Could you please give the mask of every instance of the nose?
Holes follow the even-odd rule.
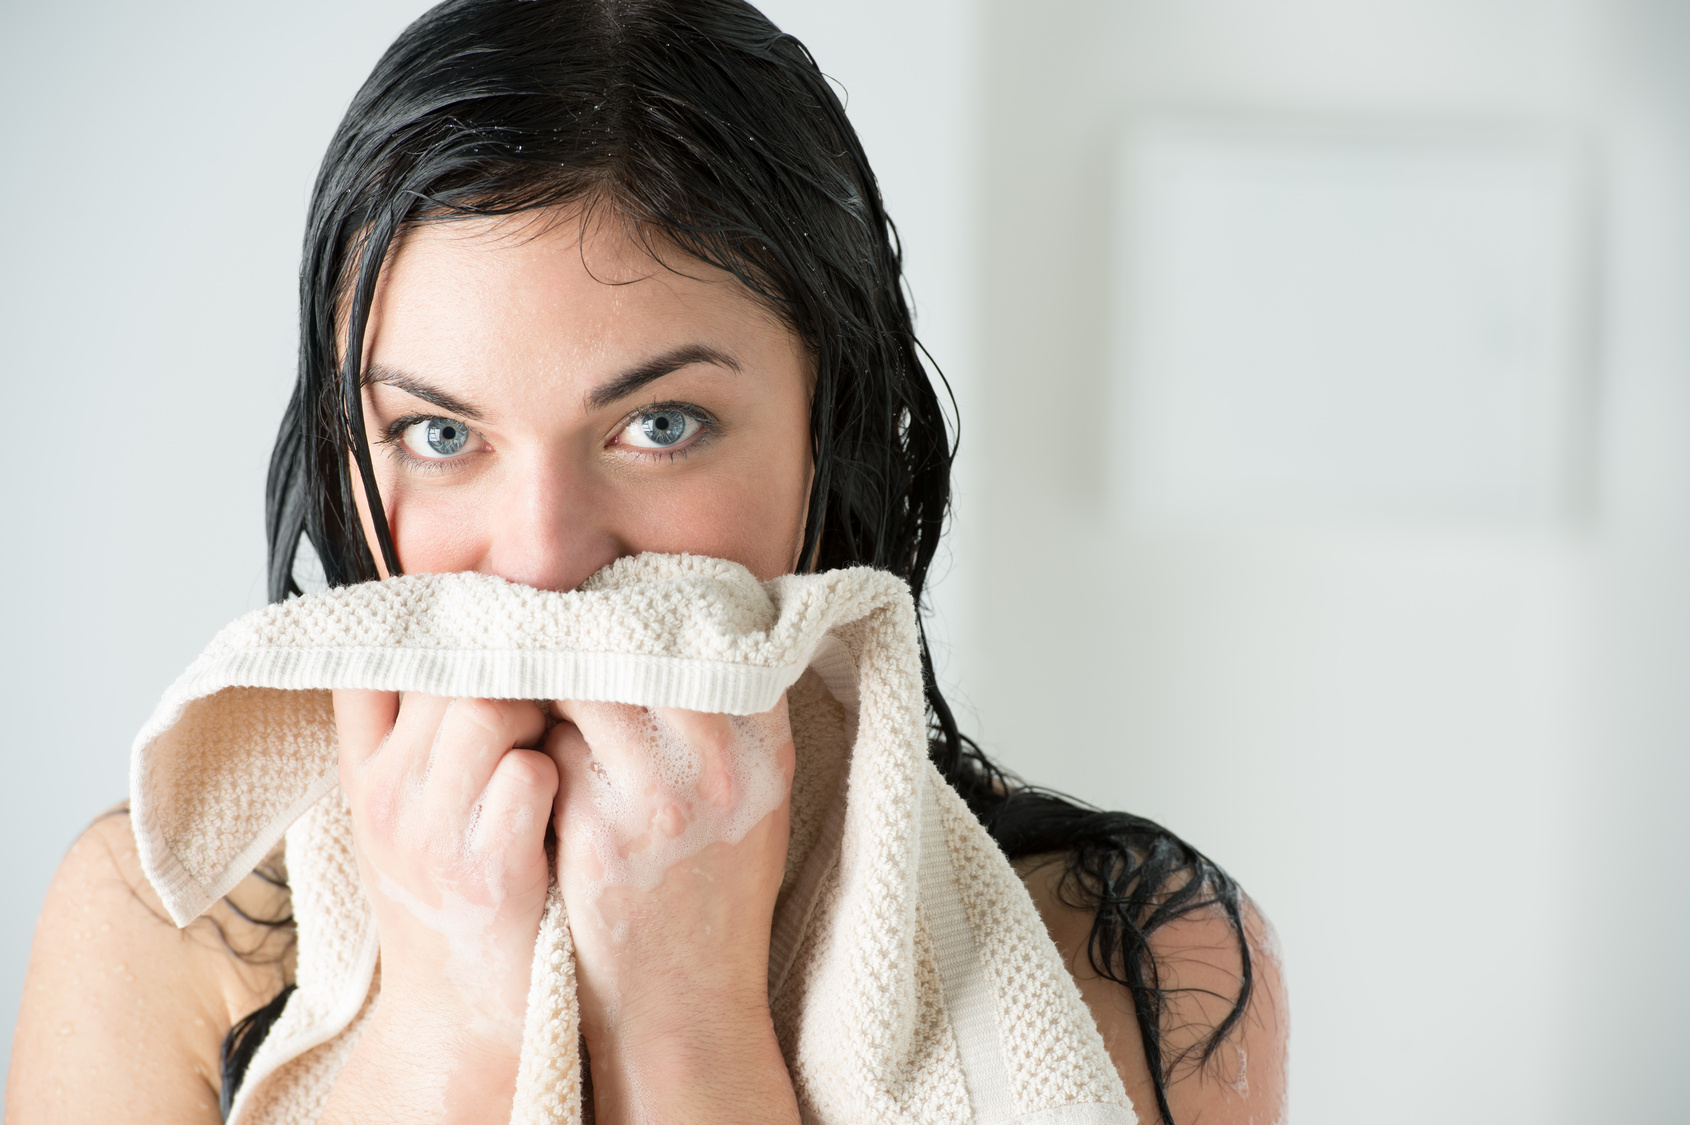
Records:
[[[602,489],[595,488],[589,476],[560,458],[513,475],[488,514],[487,545],[481,571],[544,590],[571,591],[592,574],[628,552],[612,525],[610,508]]]

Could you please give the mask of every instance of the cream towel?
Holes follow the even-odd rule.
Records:
[[[298,988],[255,1058],[230,1117],[241,1125],[313,1121],[379,998],[379,941],[353,858],[349,815],[336,784],[336,743],[328,688],[353,687],[471,697],[608,701],[749,715],[770,709],[788,689],[798,759],[789,865],[772,928],[770,1010],[808,1123],[1038,1122],[1042,1125],[1126,1125],[1136,1120],[1095,1025],[1025,889],[997,847],[928,761],[915,618],[906,584],[892,575],[863,568],[758,582],[738,564],[682,555],[621,559],[571,593],[544,592],[478,575],[420,575],[328,591],[259,610],[229,625],[168,692],[134,744],[132,815],[144,867],[178,925],[203,913],[284,840],[298,927]],[[581,1067],[569,927],[554,887],[536,949],[513,1120],[521,1125],[574,1125],[582,1120]]]

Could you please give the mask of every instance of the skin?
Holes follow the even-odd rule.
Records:
[[[341,781],[382,941],[382,1004],[331,1093],[324,1122],[480,1122],[509,1116],[531,954],[547,890],[546,827],[556,829],[560,884],[570,915],[599,1122],[797,1122],[796,1096],[773,1032],[766,989],[769,934],[787,848],[793,749],[784,704],[752,722],[666,710],[655,718],[697,764],[696,776],[664,776],[652,766],[651,715],[615,705],[495,701],[337,691]],[[367,430],[397,556],[406,573],[481,571],[545,589],[569,590],[610,561],[645,551],[688,552],[737,560],[763,579],[794,569],[810,480],[808,359],[798,337],[729,277],[691,260],[667,270],[615,228],[587,227],[566,214],[426,225],[410,231],[383,272],[365,341]],[[282,953],[258,964],[233,956],[205,923],[175,931],[140,874],[126,817],[106,817],[71,849],[43,911],[17,1031],[6,1105],[8,1122],[216,1121],[217,1049],[232,1022],[270,999],[290,975],[284,938],[218,907],[234,948],[282,942]],[[1176,1070],[1172,1101],[1178,1121],[1273,1123],[1283,1115],[1285,1008],[1276,960],[1258,956],[1257,994],[1240,1039],[1211,1066]],[[1155,1106],[1126,990],[1090,974],[1084,951],[1091,916],[1060,903],[1053,864],[1030,864],[1022,873],[1140,1111]],[[1215,1020],[1214,999],[1237,994],[1238,957],[1223,918],[1203,916],[1166,928],[1155,939],[1177,994],[1174,1023]],[[616,856],[662,857],[700,816],[709,842],[684,862],[646,863],[637,879],[617,877]],[[286,911],[285,896],[253,879],[237,891],[252,912]],[[614,809],[594,796],[596,784],[638,796]],[[1251,914],[1252,937],[1266,949],[1265,924]],[[710,827],[750,821],[738,837]]]

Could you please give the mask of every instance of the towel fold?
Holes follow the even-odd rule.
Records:
[[[792,841],[771,935],[770,1006],[806,1122],[1127,1124],[1136,1120],[1095,1025],[1026,891],[1000,851],[929,761],[915,616],[906,584],[891,574],[861,568],[759,582],[739,564],[697,557],[648,555],[617,561],[571,593],[543,592],[482,575],[419,575],[330,590],[261,609],[229,625],[168,691],[134,744],[130,804],[143,867],[178,925],[198,917],[284,842],[298,935],[297,989],[254,1058],[228,1120],[242,1124],[313,1122],[380,997],[378,932],[354,860],[350,815],[338,788],[331,688],[363,688],[462,697],[600,701],[735,714],[763,713],[787,693],[798,762],[792,793]],[[575,1125],[582,1120],[582,1066],[570,931],[555,885],[538,934],[512,1121],[523,1125]]]

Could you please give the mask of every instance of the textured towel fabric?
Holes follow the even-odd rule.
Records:
[[[355,687],[469,697],[608,701],[739,714],[765,712],[787,691],[799,762],[793,784],[791,849],[771,937],[770,1007],[806,1122],[830,1123],[1038,1122],[1042,1125],[1127,1125],[1136,1119],[1094,1023],[1022,884],[998,849],[928,761],[915,617],[905,583],[865,568],[757,582],[742,566],[709,558],[651,555],[617,561],[572,593],[544,592],[478,575],[411,576],[319,593],[254,612],[228,626],[168,692],[134,744],[131,808],[144,867],[178,925],[199,916],[284,841],[298,927],[297,990],[255,1057],[229,1119],[244,1125],[313,1121],[379,999],[379,940],[354,861],[350,817],[337,785],[330,688]],[[520,1125],[574,1125],[582,1120],[581,1058],[569,926],[554,886],[536,948],[513,1118]]]

